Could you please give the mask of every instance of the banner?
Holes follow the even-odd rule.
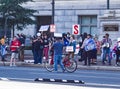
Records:
[[[40,31],[47,31],[49,29],[49,25],[42,25],[39,30]]]

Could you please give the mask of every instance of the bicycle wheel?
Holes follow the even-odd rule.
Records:
[[[77,67],[77,62],[74,60],[70,60],[66,61],[64,65],[65,65],[65,67],[66,71],[71,73],[75,71],[76,71]]]
[[[54,64],[49,61],[50,62],[45,62],[45,67],[47,71],[52,72],[54,69]]]

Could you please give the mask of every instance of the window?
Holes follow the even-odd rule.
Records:
[[[94,35],[98,33],[97,26],[97,16],[95,15],[89,15],[87,16],[79,16],[80,32],[82,33],[86,32],[86,33]]]

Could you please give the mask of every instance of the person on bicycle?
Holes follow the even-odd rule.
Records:
[[[61,40],[61,38],[56,38],[56,42],[53,44],[52,48],[54,51],[54,71],[57,71],[58,69],[57,65],[59,64],[61,66],[63,73],[65,70],[64,65],[62,61],[62,57],[63,47],[64,46]]]

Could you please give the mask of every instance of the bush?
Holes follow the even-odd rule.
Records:
[[[25,46],[25,50],[32,50],[32,46]]]

